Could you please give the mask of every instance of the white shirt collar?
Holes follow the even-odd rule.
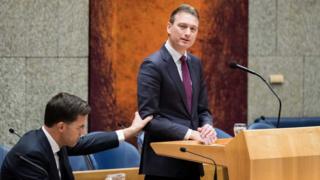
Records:
[[[175,50],[171,45],[168,39],[165,44],[166,49],[170,52],[169,53],[172,57],[175,63],[181,64],[180,63],[180,59],[182,55],[182,54]],[[187,52],[186,52],[184,54],[187,58]]]
[[[49,142],[49,143],[54,154],[60,151],[60,148],[58,144],[57,143],[50,134],[45,128],[46,127],[42,126],[42,129]]]

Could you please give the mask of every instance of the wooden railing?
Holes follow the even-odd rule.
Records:
[[[123,173],[126,175],[126,180],[143,180],[144,176],[138,174],[139,168],[137,167],[135,168],[131,168],[111,169],[102,170],[82,171],[78,171],[74,172],[75,180],[105,180],[106,176],[110,174]],[[213,178],[214,170],[212,165],[205,164],[204,167],[205,176],[202,177],[201,180],[212,180]],[[218,180],[228,180],[227,169],[220,166],[218,166],[217,170]]]

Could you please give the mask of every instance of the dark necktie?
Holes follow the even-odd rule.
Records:
[[[180,59],[181,62],[182,76],[184,88],[186,94],[188,109],[188,110],[191,114],[192,100],[192,82],[190,76],[189,68],[188,67],[187,60],[186,56],[182,56]]]
[[[68,180],[68,174],[66,170],[65,165],[64,158],[62,150],[59,150],[61,151],[57,152],[59,159],[60,172],[61,176],[61,180]]]

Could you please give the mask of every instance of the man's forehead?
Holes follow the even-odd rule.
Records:
[[[175,22],[180,23],[185,23],[194,25],[198,26],[199,22],[199,20],[193,15],[189,13],[185,12],[180,12],[176,14],[175,17]]]

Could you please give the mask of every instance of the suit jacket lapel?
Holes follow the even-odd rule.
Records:
[[[188,114],[190,114],[187,107],[187,103],[186,96],[185,92],[184,87],[177,69],[177,67],[173,59],[165,47],[164,45],[161,49],[162,58],[168,63],[167,69],[170,76],[175,84],[175,85],[179,92],[181,98],[184,104],[185,109]]]

